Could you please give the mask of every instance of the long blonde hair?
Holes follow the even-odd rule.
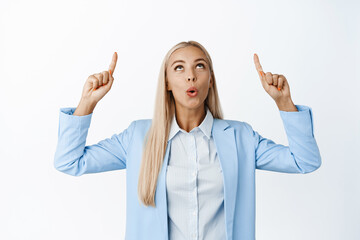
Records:
[[[167,91],[166,82],[166,70],[168,65],[168,61],[171,55],[175,50],[189,46],[194,46],[199,48],[205,54],[209,64],[210,72],[213,85],[209,90],[207,98],[205,100],[205,104],[212,114],[214,118],[223,119],[223,116],[218,95],[216,82],[213,69],[212,61],[208,52],[201,44],[195,41],[183,41],[172,47],[165,56],[161,65],[158,81],[154,113],[151,126],[145,137],[143,144],[142,162],[141,163],[138,184],[138,192],[139,200],[145,205],[155,207],[155,195],[158,176],[161,169],[165,154],[172,119],[175,113],[175,102],[174,97],[171,91]]]

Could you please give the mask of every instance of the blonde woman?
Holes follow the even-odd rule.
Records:
[[[122,169],[126,169],[127,187],[126,199],[127,203],[125,239],[133,240],[148,239],[161,240],[200,239],[213,240],[228,239],[255,240],[255,169],[259,169],[287,173],[309,173],[319,168],[321,164],[321,158],[313,131],[312,109],[303,105],[294,105],[291,98],[289,84],[284,75],[268,72],[264,73],[257,57],[254,53],[254,63],[264,90],[274,99],[279,110],[289,142],[289,146],[285,146],[263,137],[247,123],[242,121],[223,119],[212,62],[209,52],[197,41],[179,42],[170,49],[162,63],[158,80],[155,108],[153,118],[132,121],[125,130],[93,145],[85,146],[87,134],[94,108],[103,96],[110,90],[114,80],[113,75],[117,60],[115,52],[108,70],[90,76],[85,83],[81,100],[77,108],[61,108],[57,149],[55,154],[54,165],[57,170],[73,176]]]

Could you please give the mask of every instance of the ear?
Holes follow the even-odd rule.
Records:
[[[210,88],[214,87],[213,86],[213,82],[211,77],[210,79]]]

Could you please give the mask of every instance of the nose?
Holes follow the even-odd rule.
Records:
[[[187,79],[189,82],[190,80],[195,81],[196,79],[196,75],[191,71],[188,76]]]
[[[187,78],[188,81],[193,80],[194,82],[195,78],[194,76],[192,77],[188,76],[190,77]]]
[[[192,81],[190,80],[195,81],[197,79],[196,76],[196,75],[193,69],[190,68],[188,72],[187,82],[188,81]]]

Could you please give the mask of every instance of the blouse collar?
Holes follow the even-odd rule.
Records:
[[[205,106],[206,110],[206,115],[204,119],[201,124],[197,127],[193,128],[190,132],[190,133],[195,131],[198,129],[200,129],[208,139],[210,139],[213,122],[213,116],[207,106]],[[170,131],[168,141],[169,141],[180,131],[187,133],[186,131],[182,129],[178,126],[176,118],[176,114],[175,113],[172,119]]]

